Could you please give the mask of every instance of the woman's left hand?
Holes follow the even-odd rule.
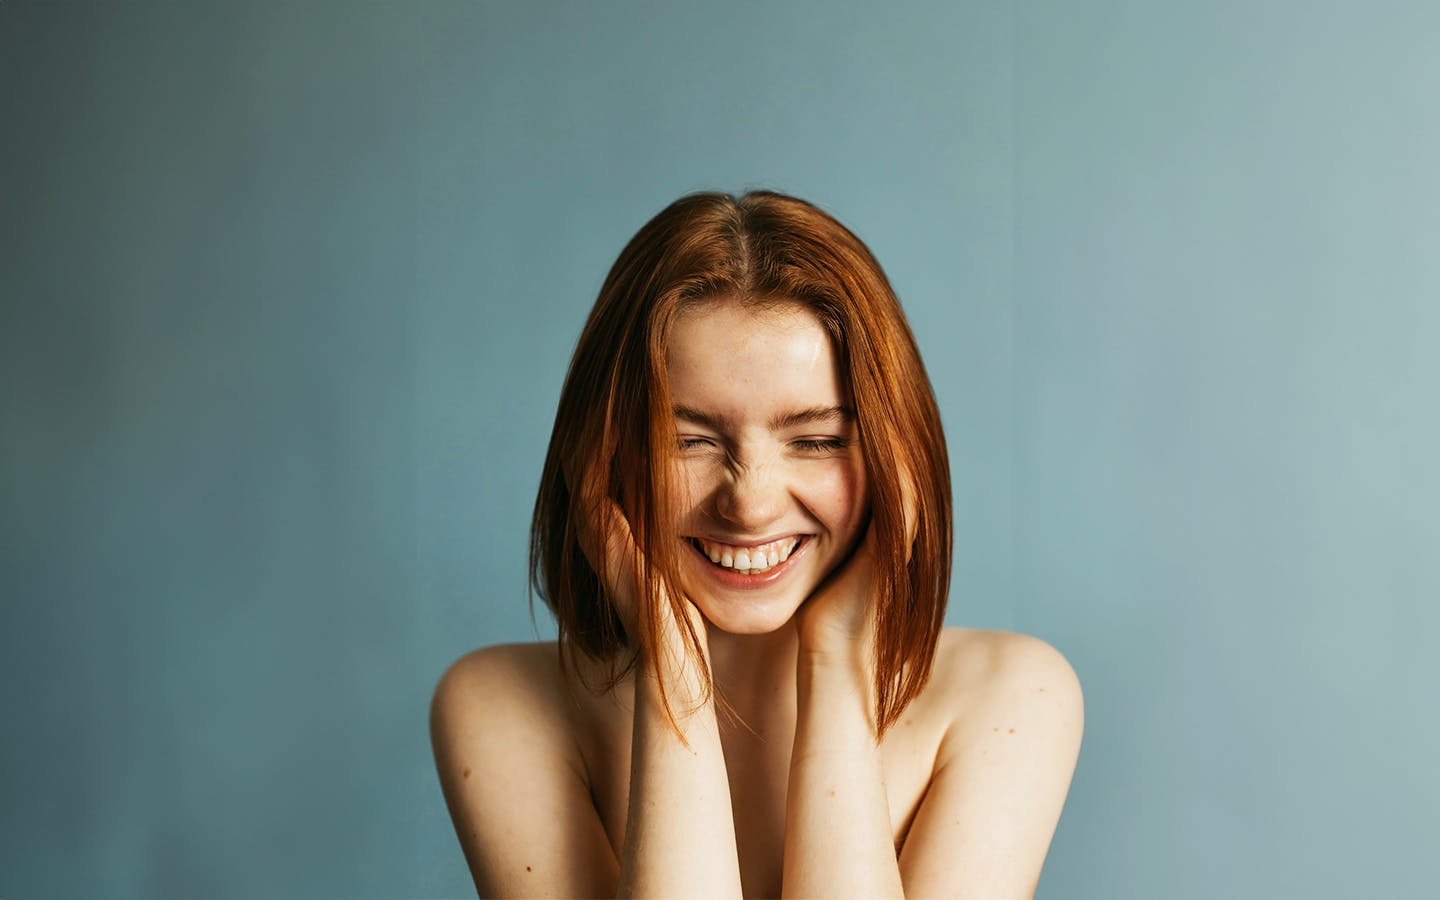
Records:
[[[875,631],[877,572],[877,554],[875,530],[873,520],[866,527],[865,534],[849,558],[825,579],[796,613],[801,651],[826,655],[855,654],[852,660],[868,665],[873,658]],[[902,472],[901,480],[903,513],[906,531],[906,562],[909,558],[917,530],[917,516],[913,486],[910,478]]]
[[[848,559],[825,579],[796,613],[801,651],[831,655],[860,649],[862,660],[870,658],[866,649],[873,643],[876,575],[876,554],[873,522],[867,524],[865,534]]]

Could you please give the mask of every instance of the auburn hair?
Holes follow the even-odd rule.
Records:
[[[676,436],[666,375],[666,339],[676,313],[709,300],[732,299],[762,303],[793,302],[810,310],[829,334],[842,381],[851,396],[869,491],[876,550],[875,685],[877,731],[883,735],[928,681],[942,625],[951,572],[952,533],[949,465],[938,409],[912,333],[883,270],[864,243],[831,216],[805,201],[767,190],[737,197],[712,191],[684,196],[654,216],[627,244],[610,270],[578,341],[561,393],[532,520],[530,540],[530,583],[556,617],[563,658],[574,668],[577,652],[610,665],[607,689],[623,678],[659,639],[658,603],[670,603],[692,656],[701,655],[700,636],[691,631],[679,582],[680,548],[676,523],[664,520]],[[595,532],[612,502],[625,515],[641,558],[636,634],[627,634],[606,587],[605,559],[586,556],[581,534]],[[908,544],[902,497],[906,478],[913,487],[916,520],[913,544]]]

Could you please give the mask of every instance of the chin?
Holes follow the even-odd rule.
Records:
[[[715,566],[693,540],[686,539],[687,551],[684,575],[687,595],[712,627],[733,635],[761,635],[777,632],[789,624],[818,581],[815,569],[818,560],[813,536],[804,535],[786,560],[762,572],[745,574]]]
[[[727,598],[702,595],[692,595],[691,600],[710,625],[726,633],[736,635],[758,635],[774,633],[790,623],[802,600],[790,598],[763,599],[758,597]]]

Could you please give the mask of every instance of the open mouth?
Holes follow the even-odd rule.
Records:
[[[713,568],[733,575],[751,576],[763,575],[782,568],[809,540],[809,535],[787,537],[761,545],[738,547],[691,537],[685,539]]]

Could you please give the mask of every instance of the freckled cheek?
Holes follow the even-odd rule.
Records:
[[[867,499],[865,478],[863,466],[845,461],[836,461],[834,465],[825,466],[823,470],[812,473],[806,481],[803,496],[807,505],[825,520],[831,529],[846,530],[857,526],[864,511]]]
[[[695,515],[697,508],[713,490],[713,475],[708,475],[703,467],[680,465],[673,471],[672,484],[674,491],[668,501],[667,509],[672,520],[684,525]]]

